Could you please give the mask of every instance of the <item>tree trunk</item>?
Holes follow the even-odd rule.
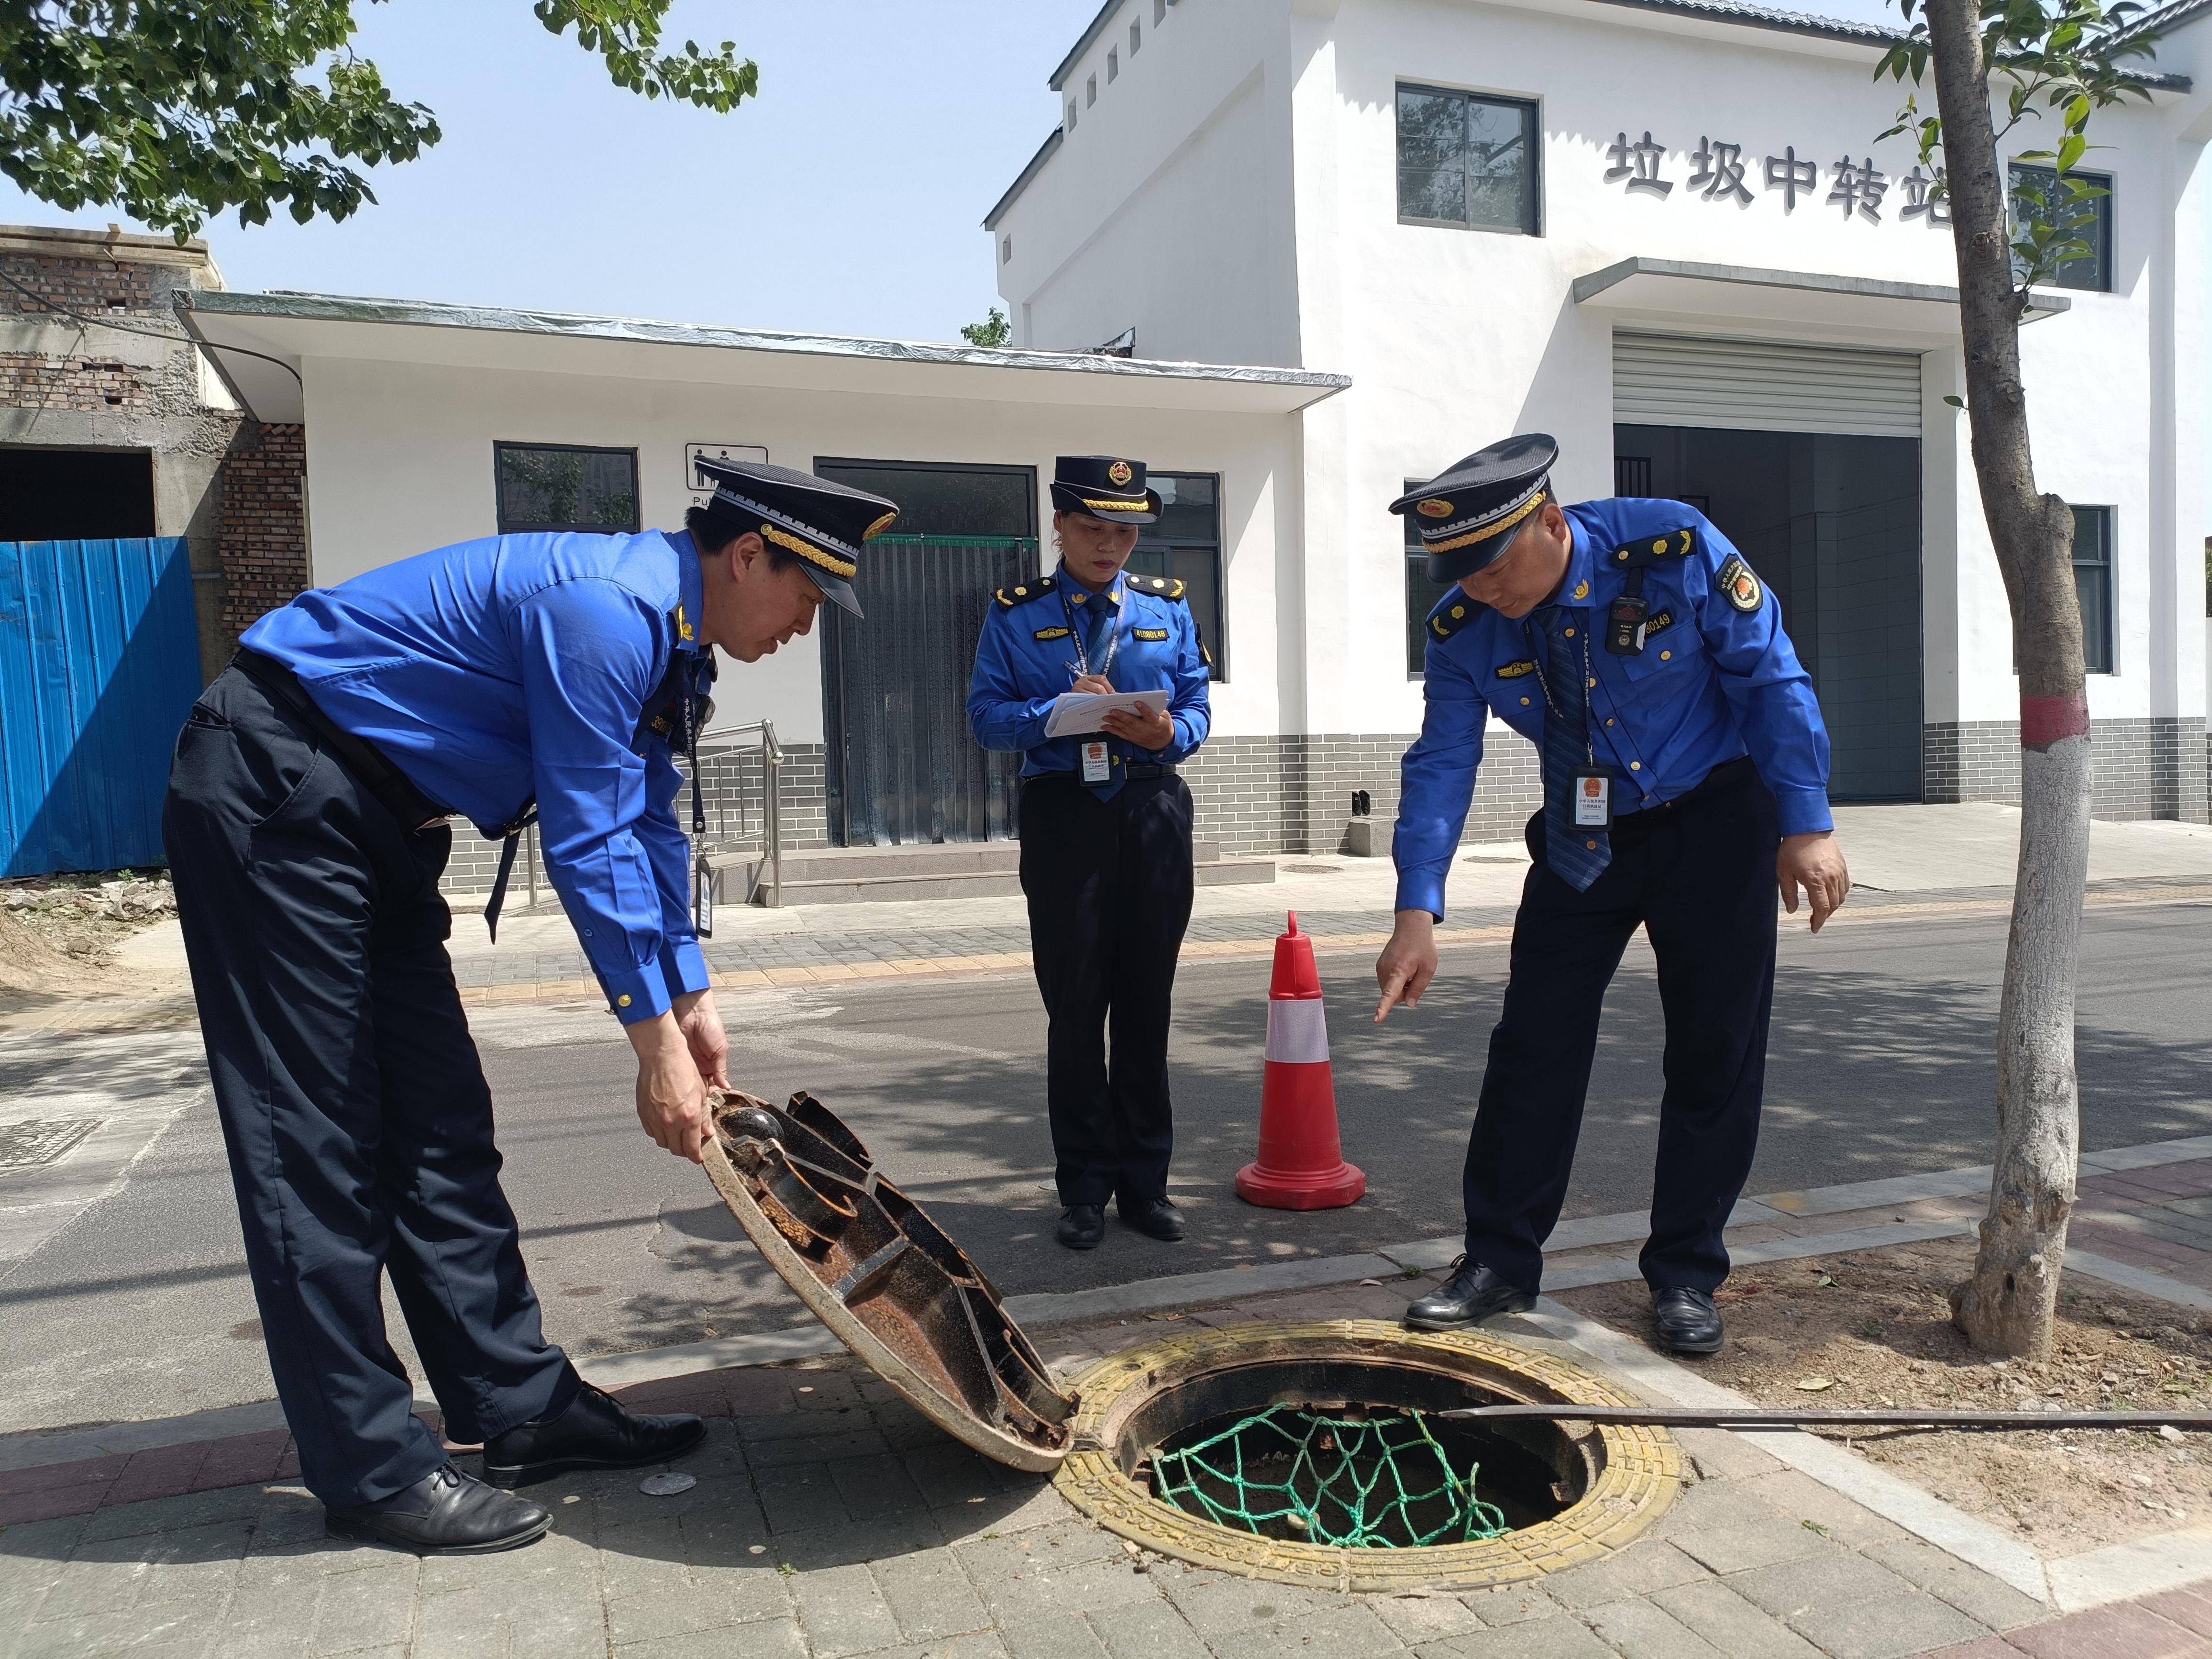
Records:
[[[2036,490],[2017,344],[2023,297],[2014,289],[2006,211],[1975,0],[1930,0],[1926,8],[1953,216],[1972,455],[1984,508],[2008,597],[2018,662],[2021,717],[2022,832],[1999,1021],[1996,1149],[1991,1193],[1972,1278],[1950,1293],[1954,1320],[1978,1350],[2037,1358],[2047,1357],[2078,1163],[2078,1097],[2074,1051],[2075,988],[2088,844],[2090,751],[2079,609],[2071,572],[2072,516],[2065,502]]]

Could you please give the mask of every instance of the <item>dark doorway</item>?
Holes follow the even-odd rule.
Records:
[[[994,590],[1039,573],[1034,469],[817,459],[817,475],[887,496],[902,508],[892,532],[871,542],[854,585],[866,617],[857,623],[842,610],[825,609],[823,641],[829,836],[836,845],[861,846],[998,840],[1016,835],[1019,757],[982,752],[969,732],[964,707],[977,640]]]
[[[0,447],[0,542],[79,541],[149,538],[155,534],[152,459],[149,452]]]
[[[1923,717],[1919,440],[1909,438],[1622,425],[1615,427],[1616,482],[1639,486],[1632,493],[1686,501],[1705,513],[1773,588],[1792,642],[1814,681],[1832,744],[1831,796],[1840,800],[1919,799]]]

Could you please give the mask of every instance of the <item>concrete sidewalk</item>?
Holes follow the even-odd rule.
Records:
[[[1049,1486],[967,1453],[804,1324],[783,1344],[759,1338],[595,1361],[592,1371],[638,1407],[698,1411],[714,1419],[708,1447],[682,1462],[699,1484],[678,1498],[645,1498],[635,1474],[560,1481],[538,1490],[556,1516],[553,1537],[513,1555],[431,1561],[325,1540],[281,1429],[232,1412],[164,1442],[161,1424],[0,1439],[0,1656],[227,1655],[813,1656],[812,1659],[1286,1655],[1329,1644],[1350,1659],[1410,1651],[1431,1659],[1711,1659],[1711,1655],[1886,1659],[1938,1650],[1952,1659],[2212,1656],[2212,1605],[2190,1587],[2212,1579],[2212,1531],[2184,1532],[2048,1561],[2014,1538],[1813,1435],[1686,1431],[1686,1488],[1650,1534],[1607,1559],[1502,1590],[1346,1597],[1249,1581],[1139,1553],[1070,1510]],[[1450,1254],[1446,1239],[1364,1255],[1160,1280],[1011,1304],[1063,1378],[1124,1347],[1197,1324],[1395,1316]],[[2212,1136],[2090,1155],[2071,1268],[2196,1310],[2212,1299]],[[1747,1199],[1729,1232],[1739,1261],[1793,1259],[1965,1231],[1985,1200],[1985,1168]],[[1693,1405],[1745,1403],[1706,1376],[1549,1300],[1496,1333],[1588,1367],[1643,1398]],[[1642,1216],[1590,1217],[1561,1228],[1547,1267],[1554,1287],[1632,1276]]]

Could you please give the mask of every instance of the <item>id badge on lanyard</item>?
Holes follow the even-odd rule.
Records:
[[[1613,768],[1592,763],[1576,769],[1571,775],[1571,800],[1574,827],[1580,829],[1609,830],[1613,823]]]
[[[1103,738],[1088,738],[1080,743],[1081,781],[1087,786],[1103,785],[1109,781],[1111,764],[1109,742]]]

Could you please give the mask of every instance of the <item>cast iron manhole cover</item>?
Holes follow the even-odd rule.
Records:
[[[103,1120],[94,1118],[50,1120],[27,1120],[0,1124],[0,1170],[34,1167],[54,1162],[99,1127]]]
[[[1279,868],[1287,872],[1303,874],[1334,874],[1341,872],[1337,866],[1327,865],[1289,863],[1282,865]]]

